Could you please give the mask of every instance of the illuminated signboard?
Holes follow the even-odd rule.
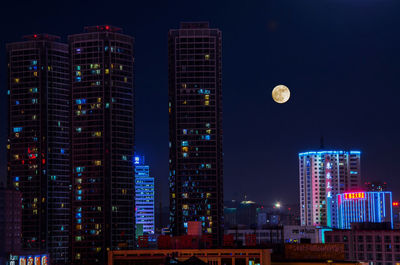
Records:
[[[9,263],[7,264],[12,265],[49,265],[48,261],[48,257],[47,253],[42,255],[26,256],[22,256],[10,255]]]
[[[365,193],[366,192],[355,192],[351,193],[345,193],[344,195],[344,199],[347,200],[366,199],[364,198],[366,198]]]

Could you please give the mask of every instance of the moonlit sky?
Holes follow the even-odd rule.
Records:
[[[136,119],[136,150],[146,156],[157,184],[157,196],[167,206],[168,184],[168,141],[167,34],[169,29],[178,27],[180,21],[209,21],[211,26],[220,28],[223,33],[224,168],[225,199],[241,199],[246,193],[248,199],[268,204],[279,200],[284,203],[296,203],[298,199],[298,152],[317,149],[322,134],[329,149],[356,149],[362,151],[362,180],[385,180],[396,199],[400,199],[400,166],[398,155],[400,148],[399,98],[400,94],[400,0],[291,0],[267,0],[259,1],[213,0],[193,1],[189,0],[107,1],[78,0],[64,1],[3,1],[0,11],[1,38],[0,47],[0,145],[0,173],[6,176],[6,157],[5,148],[7,131],[6,70],[5,43],[19,40],[22,35],[42,32],[58,35],[65,41],[68,34],[81,33],[84,26],[107,24],[123,27],[125,33],[135,36]],[[285,84],[291,89],[291,97],[287,104],[275,104],[271,98],[271,91],[277,84]]]

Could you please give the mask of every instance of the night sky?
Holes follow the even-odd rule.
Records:
[[[108,24],[124,28],[124,33],[135,36],[136,120],[136,151],[145,155],[156,179],[158,198],[163,198],[163,204],[168,205],[168,115],[167,36],[169,28],[178,28],[181,21],[209,21],[212,27],[222,29],[223,37],[224,171],[225,199],[241,199],[246,193],[250,199],[267,204],[279,200],[285,203],[296,203],[298,199],[298,152],[319,148],[320,136],[324,135],[326,147],[330,149],[354,149],[362,151],[362,180],[385,180],[396,199],[400,199],[400,125],[399,121],[400,71],[400,0],[257,0],[239,1],[233,0],[171,1],[161,0],[131,1],[91,1],[87,0],[53,1],[2,1],[0,9],[1,40],[0,45],[0,86],[1,90],[0,111],[0,165],[1,175],[6,176],[6,154],[5,150],[7,130],[6,69],[5,43],[21,40],[21,36],[33,33],[46,33],[60,35],[65,42],[68,34],[82,33],[84,26]],[[288,103],[282,105],[272,102],[271,91],[277,84],[285,84],[290,88],[292,96]]]

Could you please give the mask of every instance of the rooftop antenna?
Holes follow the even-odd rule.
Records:
[[[325,148],[324,143],[324,138],[325,137],[321,136],[320,141],[320,149],[324,149]]]

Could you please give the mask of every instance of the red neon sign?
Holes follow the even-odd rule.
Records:
[[[356,192],[352,193],[345,193],[344,195],[344,199],[347,200],[361,199],[365,199],[365,192]]]
[[[399,202],[393,202],[392,205],[395,206],[399,206]]]

